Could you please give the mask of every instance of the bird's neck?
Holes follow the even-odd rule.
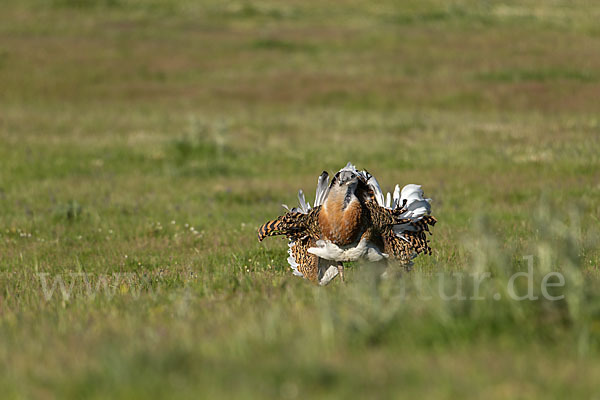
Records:
[[[319,217],[322,232],[325,238],[339,245],[347,245],[355,241],[360,227],[362,206],[352,190],[349,195],[347,191],[331,191],[324,204]]]
[[[336,190],[332,190],[329,194],[324,204],[324,206],[328,211],[333,213],[337,212],[342,213],[346,210],[351,203],[359,200],[354,193],[353,188],[347,187],[345,191],[343,187]]]

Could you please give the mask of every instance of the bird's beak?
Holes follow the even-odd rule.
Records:
[[[350,171],[342,171],[339,176],[340,182],[340,184],[350,184],[357,177],[355,173]]]

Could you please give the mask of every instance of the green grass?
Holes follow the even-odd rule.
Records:
[[[0,34],[0,351],[2,398],[447,398],[596,398],[600,368],[600,255],[599,251],[600,89],[600,7],[590,1],[440,1],[241,2],[147,0],[3,1]],[[433,255],[418,257],[413,272],[378,284],[370,267],[353,264],[347,271],[347,284],[318,288],[290,274],[284,239],[273,238],[258,244],[255,228],[282,212],[281,203],[294,204],[299,187],[312,199],[317,177],[323,170],[335,171],[350,161],[374,174],[387,191],[397,183],[421,183],[439,220],[432,237]],[[534,294],[541,297],[540,282],[548,271],[560,271],[566,278],[562,301],[512,301],[506,287],[512,273],[526,270],[527,255],[534,256]],[[440,286],[449,297],[459,287],[468,298],[477,290],[467,274],[491,272],[478,291],[485,300],[445,300],[439,296]],[[519,293],[527,290],[524,280],[517,280]]]

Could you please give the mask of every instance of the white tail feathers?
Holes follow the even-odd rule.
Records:
[[[423,198],[424,193],[420,185],[410,184],[404,187],[401,192],[400,200],[403,204],[405,200],[406,202],[405,206],[408,211],[402,217],[415,219],[431,213],[431,204],[430,206],[431,199],[427,199]]]
[[[397,208],[401,205],[400,198],[400,189],[399,185],[396,185],[394,191],[393,196],[393,200],[392,209],[396,209]]]
[[[406,211],[399,216],[402,218],[407,218],[413,221],[420,220],[423,216],[430,215],[431,211],[430,199],[423,198],[424,193],[420,185],[412,184],[408,184],[400,190],[397,184],[394,193],[394,208],[399,207],[405,207],[407,211]],[[407,232],[416,231],[416,228],[409,223],[393,225],[393,230],[396,236],[404,240],[408,241],[402,233]]]
[[[362,238],[357,245],[343,248],[329,241],[319,240],[316,243],[316,247],[312,247],[308,249],[308,252],[326,260],[341,261],[355,261],[364,258],[371,262],[376,262],[388,257],[388,255],[380,252],[378,248],[372,244],[367,240]]]
[[[298,193],[299,207],[294,207],[290,209],[286,204],[282,204],[282,207],[288,211],[289,212],[299,212],[305,214],[309,212],[311,208],[310,203],[305,200],[304,192],[300,189]]]
[[[300,206],[300,211],[305,214],[307,214],[311,207],[310,208],[310,203],[308,203],[305,199],[305,197],[303,191],[300,189],[298,193],[298,197]]]
[[[365,171],[360,171],[363,176],[367,177],[367,184],[373,191],[377,202],[380,206],[385,207],[384,201],[384,196],[381,189],[379,184],[375,177]]]
[[[319,206],[324,203],[325,200],[329,191],[329,177],[327,172],[323,170],[323,173],[319,176],[317,186],[314,205],[315,207]]]

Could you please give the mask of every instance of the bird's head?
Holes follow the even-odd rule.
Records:
[[[343,169],[336,173],[332,180],[332,186],[350,186],[358,184],[359,176],[355,171]]]
[[[347,166],[335,174],[332,180],[329,188],[330,192],[339,193],[348,193],[352,194],[356,189],[359,183],[360,177],[358,171],[352,166]]]

